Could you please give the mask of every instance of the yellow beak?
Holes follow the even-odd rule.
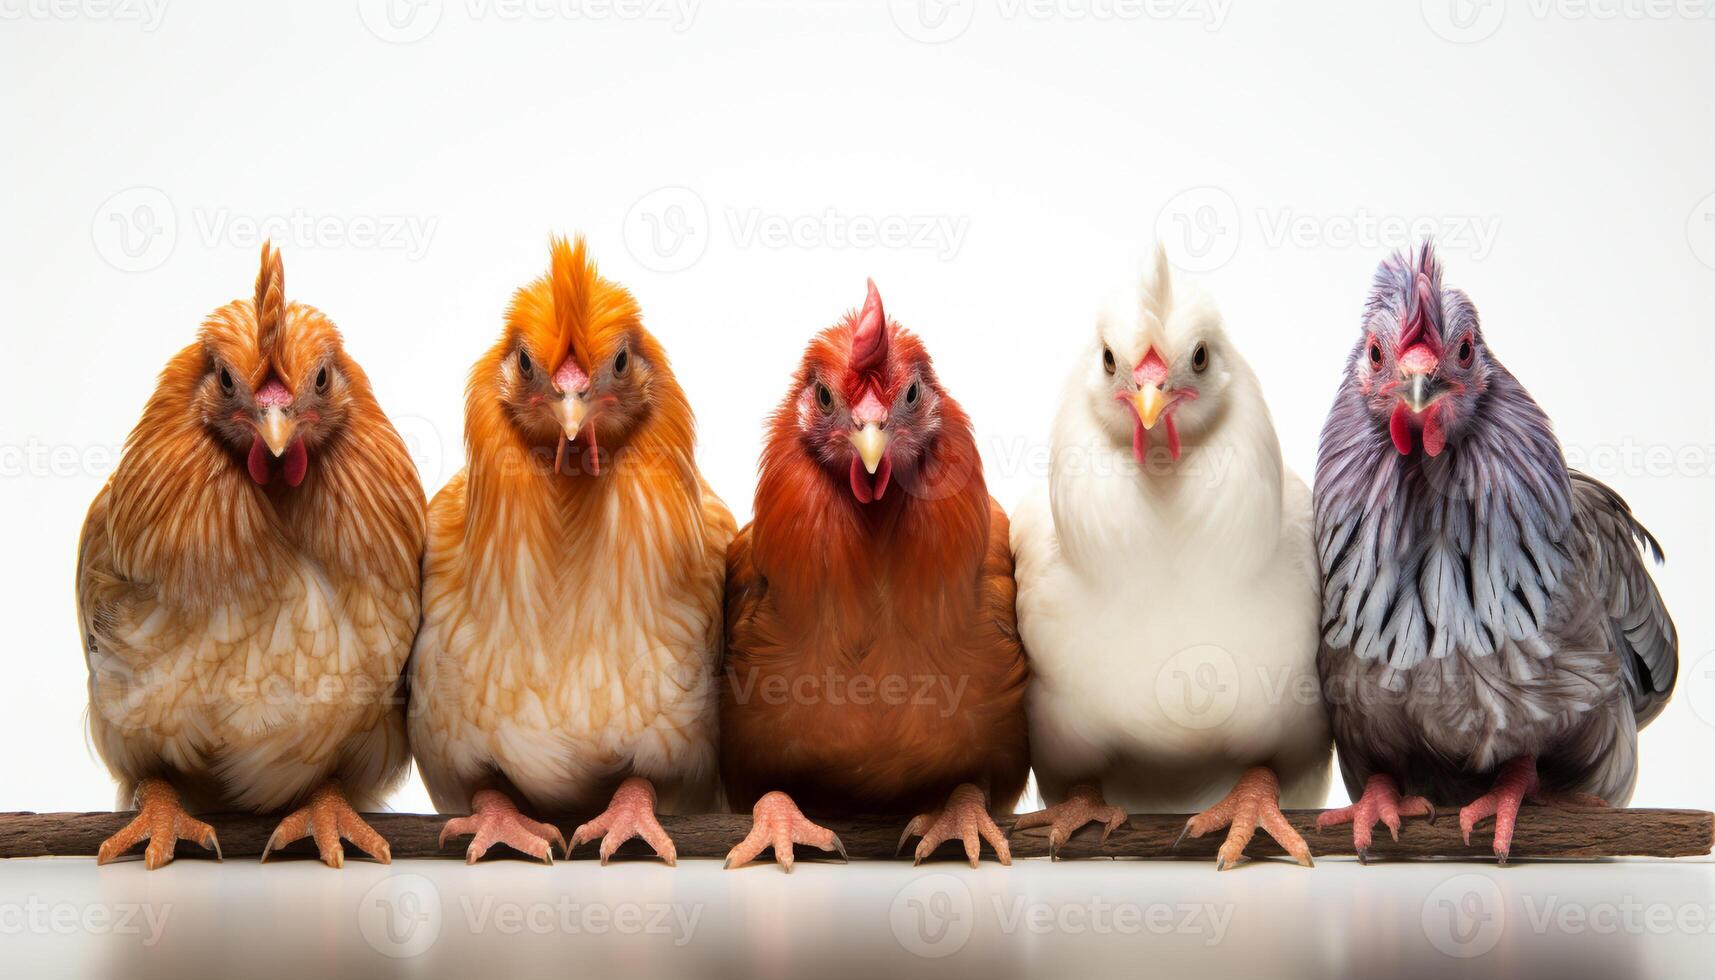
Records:
[[[1142,425],[1146,430],[1153,428],[1169,403],[1166,393],[1161,388],[1151,384],[1144,384],[1132,398]]]
[[[276,406],[266,409],[259,426],[260,434],[273,456],[277,458],[283,454],[291,443],[295,428],[294,423],[281,408]]]
[[[888,437],[877,424],[871,423],[864,426],[861,430],[851,433],[850,438],[857,450],[867,472],[874,475],[887,447]]]
[[[581,397],[567,393],[559,403],[559,412],[565,437],[569,440],[576,440],[588,416],[587,406]]]

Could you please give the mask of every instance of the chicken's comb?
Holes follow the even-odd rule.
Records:
[[[1431,308],[1435,301],[1431,281],[1427,274],[1419,271],[1415,278],[1413,294],[1407,298],[1407,309],[1401,318],[1401,335],[1398,349],[1405,350],[1416,344],[1428,342],[1432,348],[1439,346],[1439,337],[1434,322]]]
[[[587,255],[586,240],[579,234],[570,243],[563,237],[554,238],[551,245],[551,269],[549,275],[555,322],[557,331],[554,349],[550,353],[550,370],[556,370],[566,357],[575,357],[587,371],[590,305],[597,277],[596,264]]]
[[[852,336],[850,367],[854,372],[873,371],[879,369],[887,358],[888,340],[882,301],[873,279],[868,279],[867,284],[867,295]]]
[[[267,240],[262,247],[259,271],[255,286],[254,308],[257,325],[257,345],[260,362],[271,365],[284,319],[284,279],[281,253]]]

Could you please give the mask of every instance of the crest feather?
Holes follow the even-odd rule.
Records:
[[[575,357],[584,368],[589,369],[591,305],[598,277],[595,263],[587,254],[585,237],[578,235],[569,243],[564,237],[554,237],[551,247],[551,267],[549,277],[556,334],[555,346],[551,352],[550,370],[556,369],[566,357]]]
[[[1401,256],[1398,263],[1408,278],[1401,316],[1401,337],[1399,342],[1402,349],[1418,343],[1426,343],[1439,353],[1442,341],[1439,319],[1440,313],[1441,271],[1432,240],[1427,239],[1421,243],[1414,263]]]
[[[1172,270],[1164,244],[1158,241],[1154,249],[1152,263],[1152,274],[1149,278],[1148,297],[1153,312],[1159,317],[1164,317],[1173,306],[1172,285]]]
[[[281,254],[268,239],[262,247],[259,272],[256,280],[253,304],[257,323],[257,347],[260,360],[265,364],[271,364],[274,360],[284,319],[284,278]]]

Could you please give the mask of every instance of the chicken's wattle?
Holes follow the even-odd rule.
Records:
[[[280,459],[286,484],[294,488],[300,485],[307,474],[308,461],[307,450],[302,439],[298,438],[291,442]],[[258,436],[253,442],[247,458],[247,471],[257,485],[267,485],[273,477],[273,458],[264,441]]]
[[[1148,432],[1139,419],[1134,419],[1134,429],[1133,446],[1134,458],[1140,467],[1146,465]],[[1170,414],[1161,419],[1165,431],[1168,449],[1172,460],[1177,463],[1181,456],[1181,444],[1173,418]]]
[[[1421,415],[1423,448],[1428,456],[1436,457],[1445,449],[1445,432],[1440,417],[1441,406],[1437,404],[1428,407]],[[1390,417],[1389,428],[1391,441],[1398,452],[1403,455],[1409,455],[1414,447],[1410,411],[1403,402],[1396,404]]]
[[[867,504],[882,498],[890,482],[891,472],[891,456],[883,456],[873,475],[865,471],[862,461],[855,457],[852,459],[850,469],[850,483],[853,494],[860,503]]]

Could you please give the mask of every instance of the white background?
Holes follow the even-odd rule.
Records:
[[[1658,580],[1681,631],[1681,691],[1645,736],[1637,805],[1715,805],[1711,510],[1715,449],[1710,393],[1715,296],[1715,33],[1707,5],[1511,0],[1278,4],[1254,0],[704,3],[692,6],[445,0],[284,5],[155,0],[0,0],[4,204],[0,206],[0,510],[8,522],[0,585],[6,632],[0,720],[0,809],[94,809],[112,805],[111,781],[84,745],[84,672],[73,614],[73,556],[79,524],[163,366],[211,309],[250,290],[263,233],[284,247],[289,295],[328,312],[414,447],[431,493],[460,465],[462,392],[470,364],[495,338],[511,291],[544,270],[549,233],[586,232],[605,272],[632,288],[693,400],[706,472],[740,518],[748,514],[761,429],[809,335],[861,300],[866,275],[877,280],[890,313],[924,337],[946,383],[974,417],[994,493],[1009,507],[1044,476],[1041,455],[1061,380],[1091,332],[1095,307],[1160,234],[1182,266],[1202,273],[1268,393],[1289,461],[1306,476],[1374,263],[1418,229],[1440,232],[1451,279],[1473,294],[1496,352],[1549,410],[1572,457],[1620,491],[1669,549]],[[903,241],[852,238],[875,226],[907,230]],[[427,807],[415,782],[396,805]]]

